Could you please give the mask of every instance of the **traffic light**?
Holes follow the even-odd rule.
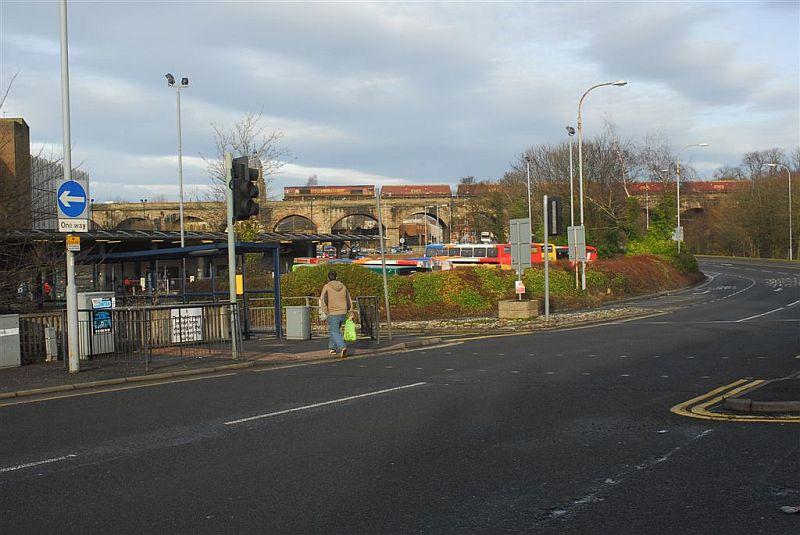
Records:
[[[259,190],[257,184],[259,173],[258,169],[250,168],[249,163],[249,157],[245,156],[234,158],[232,165],[232,171],[233,209],[234,221],[243,221],[259,214],[259,206],[256,201],[259,195]]]
[[[548,232],[549,236],[556,236],[562,234],[562,199],[558,196],[548,196],[547,202]]]

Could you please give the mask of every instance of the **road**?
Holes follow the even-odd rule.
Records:
[[[800,533],[800,516],[780,513],[779,506],[800,504],[800,424],[724,422],[683,417],[669,412],[674,405],[742,378],[776,378],[798,371],[800,347],[800,269],[786,265],[712,261],[701,264],[709,279],[702,286],[638,304],[654,309],[652,317],[575,329],[463,340],[417,351],[267,371],[247,371],[158,385],[0,407],[0,533],[671,533]]]

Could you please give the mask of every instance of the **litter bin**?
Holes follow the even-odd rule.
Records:
[[[291,340],[307,340],[311,339],[310,306],[286,306],[285,311],[286,339]]]

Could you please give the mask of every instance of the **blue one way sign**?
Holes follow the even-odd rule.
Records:
[[[84,215],[87,205],[87,197],[86,192],[82,184],[73,180],[62,182],[57,192],[57,204],[60,218],[79,218]]]

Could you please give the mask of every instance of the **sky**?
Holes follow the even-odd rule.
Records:
[[[68,2],[72,159],[92,176],[92,196],[98,201],[178,196],[176,97],[163,75],[189,76],[191,86],[181,92],[184,177],[187,198],[202,194],[209,182],[204,158],[214,157],[213,125],[226,128],[250,112],[261,113],[263,126],[282,132],[281,146],[291,154],[274,178],[271,194],[280,198],[283,186],[303,184],[313,174],[321,184],[370,184],[457,183],[460,177],[498,178],[527,146],[564,141],[566,124],[575,125],[580,94],[595,84],[624,78],[627,87],[600,87],[587,97],[583,107],[584,135],[599,135],[607,122],[613,124],[621,137],[641,141],[648,135],[664,136],[676,150],[691,143],[708,143],[712,146],[681,153],[705,179],[719,166],[738,164],[744,152],[778,146],[789,150],[800,145],[800,1],[756,2],[527,2],[521,3],[425,2],[405,3],[329,2]],[[16,77],[0,116],[24,118],[29,126],[33,153],[61,154],[60,45],[59,3],[0,0],[0,89]]]

